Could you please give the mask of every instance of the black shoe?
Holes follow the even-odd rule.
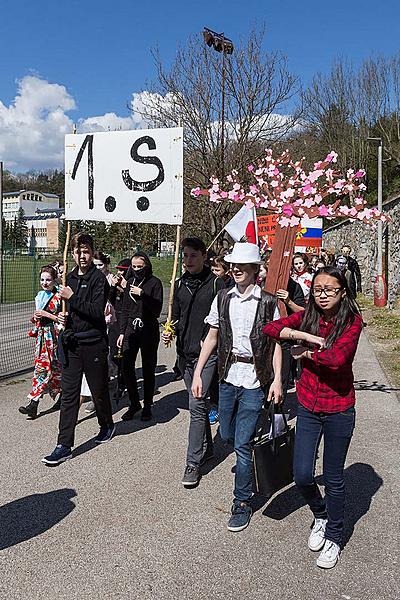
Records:
[[[179,373],[175,373],[173,377],[173,381],[181,381],[183,378],[181,374]]]
[[[38,402],[31,400],[29,404],[26,407],[22,406],[18,409],[21,414],[25,414],[28,418],[34,420],[37,416],[38,406]]]
[[[188,464],[186,467],[184,475],[182,481],[183,486],[188,488],[197,486],[199,482],[201,477],[200,472],[200,468],[194,465]]]
[[[140,410],[141,410],[141,406],[139,403],[138,405],[134,405],[130,406],[126,412],[122,415],[121,419],[124,421],[132,420],[133,419],[135,414]]]
[[[54,466],[58,465],[67,460],[72,458],[72,453],[71,448],[63,445],[57,445],[53,452],[49,455],[41,459],[43,463],[50,466]]]
[[[152,418],[152,411],[150,406],[145,406],[143,409],[141,416],[141,421],[150,421]]]
[[[110,441],[111,441],[112,438],[115,432],[115,426],[116,425],[112,424],[111,425],[107,425],[101,426],[99,434],[97,435],[95,439],[95,443],[100,444],[106,443]]]

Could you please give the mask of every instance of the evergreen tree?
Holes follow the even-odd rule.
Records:
[[[22,208],[19,208],[17,216],[14,221],[14,245],[15,249],[24,249],[27,247],[28,239],[28,228],[26,222],[24,211]]]

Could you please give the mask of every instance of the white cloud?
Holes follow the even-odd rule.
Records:
[[[17,82],[17,93],[13,102],[7,107],[0,100],[0,159],[4,161],[5,168],[15,172],[36,169],[63,168],[64,160],[64,135],[72,132],[73,122],[68,113],[76,108],[75,100],[63,85],[52,83],[30,74]],[[157,116],[160,106],[173,109],[174,97],[170,92],[164,96],[146,91],[132,94],[130,103],[131,113],[127,116],[120,116],[113,112],[78,120],[78,129],[79,133],[139,129],[144,129],[152,126],[152,117],[147,123],[141,115],[146,104],[148,114],[154,115],[154,122],[157,123]],[[266,128],[266,132],[284,130],[290,122],[290,116],[272,114],[260,125]],[[235,128],[232,123],[226,122],[226,130],[228,139],[235,139]],[[213,123],[211,130],[217,136],[218,124]]]
[[[133,120],[131,117],[120,117],[114,113],[107,113],[103,115],[80,120],[78,126],[78,133],[87,133],[108,131],[127,130],[135,128]]]
[[[0,100],[0,156],[4,163],[6,168],[15,171],[61,167],[63,163],[64,143],[64,135],[72,130],[73,122],[66,113],[76,107],[75,102],[64,86],[50,83],[35,76],[26,76],[18,82],[17,94],[13,102],[7,107]]]

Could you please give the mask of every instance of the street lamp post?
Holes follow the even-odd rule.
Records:
[[[204,40],[209,47],[213,47],[218,52],[222,52],[221,92],[221,180],[225,180],[225,93],[226,71],[226,54],[233,54],[234,47],[233,42],[229,39],[225,37],[224,33],[216,33],[208,28],[204,28],[203,33]]]
[[[374,304],[377,306],[385,306],[387,301],[387,285],[383,271],[383,223],[380,219],[378,222],[377,241],[377,274],[374,285]],[[382,163],[383,145],[382,138],[378,137],[368,137],[367,140],[377,145],[378,151],[378,159],[377,172],[378,176],[377,185],[377,205],[378,211],[382,212]]]

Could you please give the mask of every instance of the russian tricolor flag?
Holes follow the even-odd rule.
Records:
[[[322,247],[322,232],[323,222],[322,218],[316,218],[312,219],[306,218],[302,218],[296,238],[295,246],[298,250],[299,247],[318,248]]]

